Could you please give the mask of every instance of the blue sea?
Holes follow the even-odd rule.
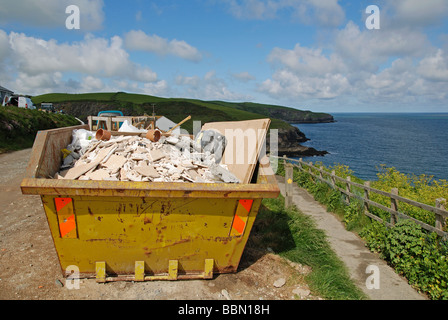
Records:
[[[302,144],[320,150],[324,150],[331,153],[323,157],[312,157],[304,158],[305,161],[321,161],[327,166],[337,163],[347,165],[353,170],[355,175],[364,180],[377,180],[378,167],[383,164],[389,167],[394,167],[399,171],[406,174],[425,175],[434,176],[434,179],[448,179],[448,113],[433,114],[423,113],[402,114],[356,113],[333,113],[336,123],[316,124],[299,124],[295,125],[311,140]]]

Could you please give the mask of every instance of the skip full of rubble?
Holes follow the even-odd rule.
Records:
[[[63,150],[64,158],[59,172],[55,175],[54,179],[85,180],[124,181],[149,182],[179,182],[202,183],[240,183],[239,179],[229,171],[226,165],[218,163],[216,159],[220,159],[220,156],[201,149],[190,136],[180,135],[162,136],[159,141],[155,142],[143,137],[135,135],[131,136],[112,136],[109,141],[96,140],[95,135],[91,132],[82,129],[74,131],[72,143]]]

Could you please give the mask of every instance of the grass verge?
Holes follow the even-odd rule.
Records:
[[[312,267],[313,272],[306,276],[306,280],[314,294],[328,300],[365,300],[369,298],[356,286],[350,278],[349,273],[342,261],[335,254],[327,240],[325,233],[321,230],[317,229],[313,220],[296,209],[286,209],[284,205],[284,199],[281,195],[276,199],[265,199],[258,215],[250,241],[255,241],[258,247],[271,247],[275,253],[291,261]]]

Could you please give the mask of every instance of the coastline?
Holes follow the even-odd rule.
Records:
[[[448,156],[447,142],[448,130],[448,112],[404,112],[400,113],[394,112],[387,113],[383,112],[342,112],[332,114],[337,122],[330,125],[303,124],[298,126],[311,141],[303,145],[316,148],[318,150],[328,150],[328,154],[320,160],[325,165],[343,164],[349,166],[357,176],[365,180],[376,180],[381,164],[395,168],[399,171],[408,174],[414,174],[418,176],[424,174],[435,179],[447,179],[448,166],[445,160]]]
[[[302,145],[305,141],[306,142],[311,140],[298,128],[293,125],[291,129],[280,129],[278,132],[278,156],[280,157],[284,156],[291,157],[305,157],[324,156],[329,153],[325,150],[321,151],[314,148]],[[268,153],[270,149],[269,144],[270,140],[268,136],[266,143],[267,151]]]

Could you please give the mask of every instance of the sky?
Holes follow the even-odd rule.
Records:
[[[37,95],[48,93],[124,92],[146,94],[164,97],[176,97],[239,102],[244,101],[280,105],[319,112],[448,112],[448,0],[371,0],[367,1],[329,0],[169,0],[162,1],[132,0],[126,1],[104,0],[3,0],[0,6],[0,85],[20,94]],[[378,10],[367,10],[373,4]]]

